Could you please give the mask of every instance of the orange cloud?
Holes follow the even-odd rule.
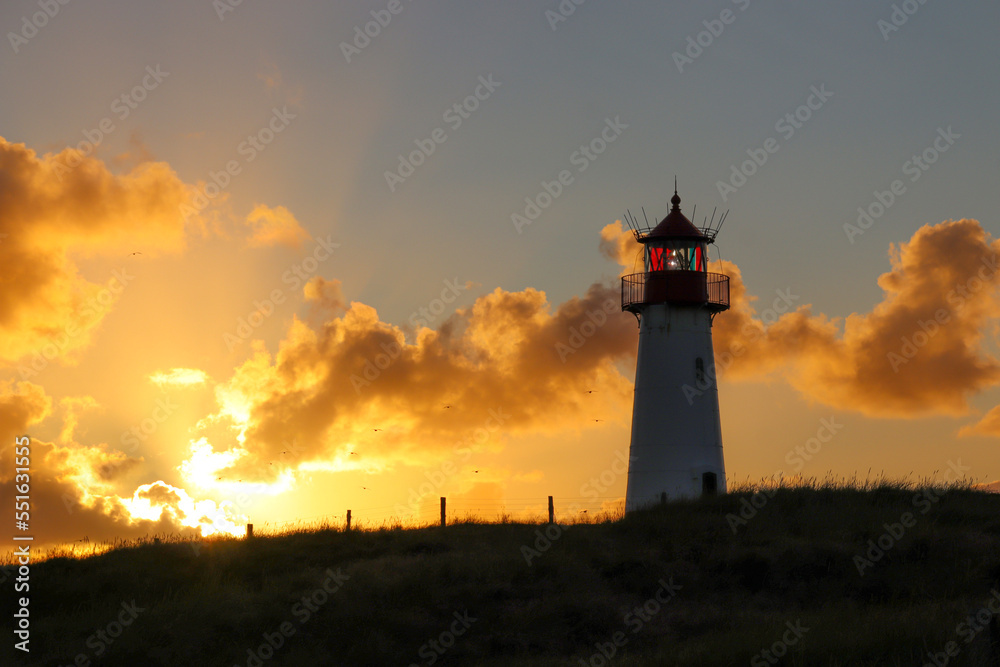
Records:
[[[979,421],[972,425],[968,425],[959,430],[958,436],[967,436],[982,435],[1000,437],[1000,406],[997,406],[992,409]]]
[[[622,275],[641,272],[644,270],[643,265],[642,246],[637,242],[633,233],[623,228],[622,222],[620,220],[605,226],[600,233],[601,239],[599,248],[602,255],[622,266]]]
[[[265,247],[283,245],[295,248],[300,248],[303,242],[309,239],[310,235],[301,226],[294,216],[287,208],[280,206],[272,208],[264,204],[256,204],[253,210],[246,219],[247,225],[251,227],[253,231],[246,243],[248,247]]]
[[[494,291],[478,298],[469,308],[459,310],[435,330],[423,327],[411,333],[380,319],[372,307],[354,301],[339,314],[312,328],[296,317],[274,356],[257,343],[255,354],[215,391],[221,410],[205,423],[229,422],[233,435],[224,443],[216,432],[211,441],[219,448],[239,450],[241,457],[219,473],[228,478],[274,481],[286,469],[312,461],[326,461],[325,469],[383,469],[398,463],[425,463],[458,446],[483,447],[499,432],[550,432],[579,428],[582,417],[589,417],[594,404],[586,390],[599,389],[602,417],[626,419],[630,409],[631,384],[618,370],[617,362],[635,359],[636,329],[633,317],[620,311],[618,286],[593,284],[586,293],[552,309],[544,293],[530,288],[520,292]],[[312,281],[305,290],[312,299],[327,298],[332,306],[343,305],[338,283]]]
[[[141,536],[153,533],[168,533],[195,536],[218,532],[240,533],[246,518],[237,514],[231,504],[192,499],[185,491],[160,481],[140,486],[133,492],[121,497],[120,490],[133,487],[135,477],[141,473],[142,460],[128,456],[105,443],[80,443],[75,432],[81,413],[99,408],[91,397],[67,397],[59,405],[64,414],[57,442],[46,442],[37,438],[30,438],[31,500],[30,529],[37,545],[52,545],[87,539],[94,541]],[[15,386],[0,383],[0,438],[10,444],[53,415],[51,398],[36,384],[21,382]],[[0,495],[14,497],[14,446],[0,448]],[[3,513],[13,526],[13,507],[12,503]]]
[[[174,368],[169,371],[160,371],[152,374],[149,378],[153,383],[160,387],[169,386],[190,387],[204,384],[208,379],[207,374],[203,371],[198,369],[182,368]]]
[[[4,274],[0,282],[0,362],[13,362],[28,356],[30,362],[21,366],[21,379],[27,379],[53,359],[69,357],[89,342],[91,334],[131,281],[127,260],[130,252],[140,251],[146,257],[184,249],[186,226],[179,208],[188,201],[188,191],[172,170],[164,163],[144,163],[121,175],[112,174],[102,162],[72,149],[39,157],[23,144],[13,144],[0,137],[0,182],[4,183],[0,206],[0,263]],[[95,282],[80,275],[75,259],[94,256],[121,257],[121,266]]]
[[[737,268],[725,262],[724,271],[730,275],[733,309],[716,318],[714,338],[718,365],[731,378],[754,378],[775,372],[811,400],[873,416],[909,417],[933,413],[965,414],[968,397],[1000,381],[1000,363],[983,349],[983,332],[988,322],[999,316],[997,261],[1000,243],[988,236],[976,220],[961,220],[926,226],[917,231],[909,242],[890,247],[892,270],[878,278],[884,297],[869,314],[852,314],[843,320],[812,314],[808,305],[793,306],[797,297],[788,289],[772,304],[768,326],[757,314]]]

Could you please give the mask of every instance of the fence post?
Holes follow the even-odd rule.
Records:
[[[548,498],[548,513],[549,517],[548,521],[550,525],[554,523],[554,509],[553,496],[549,495]]]
[[[352,512],[349,508],[346,513],[346,530],[349,532],[351,528],[351,524]]]
[[[446,524],[446,497],[440,497],[440,524],[443,528]]]
[[[661,503],[662,505],[666,505],[667,501],[667,496],[666,492],[661,492]]]
[[[253,525],[252,523],[248,523],[246,527],[246,539],[253,538]]]

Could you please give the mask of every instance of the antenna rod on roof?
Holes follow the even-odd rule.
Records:
[[[712,238],[714,239],[716,232],[714,225],[714,219],[718,208],[714,206],[712,215],[710,219],[707,219],[707,222],[705,228]]]

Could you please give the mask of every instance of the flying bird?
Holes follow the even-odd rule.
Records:
[[[602,419],[593,419],[594,422],[600,422],[605,421]]]
[[[135,252],[131,252],[129,256],[139,255],[143,253],[137,251]]]
[[[449,404],[447,404],[442,407],[445,409],[449,409],[453,406]]]
[[[587,390],[584,392],[590,394],[595,393],[596,390]]]
[[[373,431],[378,432],[378,431],[382,431],[384,429],[374,428]]]

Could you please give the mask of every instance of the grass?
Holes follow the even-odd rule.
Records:
[[[391,524],[356,530],[312,526],[246,540],[219,537],[195,544],[161,535],[84,558],[56,555],[31,567],[31,653],[2,664],[70,665],[79,654],[96,665],[429,665],[556,665],[605,664],[601,649],[618,665],[767,665],[761,651],[774,647],[786,665],[922,665],[953,641],[960,652],[948,665],[1000,665],[1000,629],[993,618],[967,644],[960,623],[986,606],[994,589],[1000,591],[1000,496],[976,491],[967,483],[935,488],[927,482],[883,479],[736,485],[732,493],[564,527],[513,521],[487,522],[471,517],[448,526],[407,529]],[[913,523],[860,574],[854,557],[865,555],[908,511]],[[12,637],[13,579],[4,582],[2,635]],[[117,631],[115,623],[132,601],[141,609],[119,635],[105,642],[95,633]],[[251,656],[269,637],[280,646],[259,662]],[[742,523],[731,520],[749,507],[756,511]],[[809,629],[797,637],[788,633],[789,623]],[[681,586],[670,598],[663,583]]]

